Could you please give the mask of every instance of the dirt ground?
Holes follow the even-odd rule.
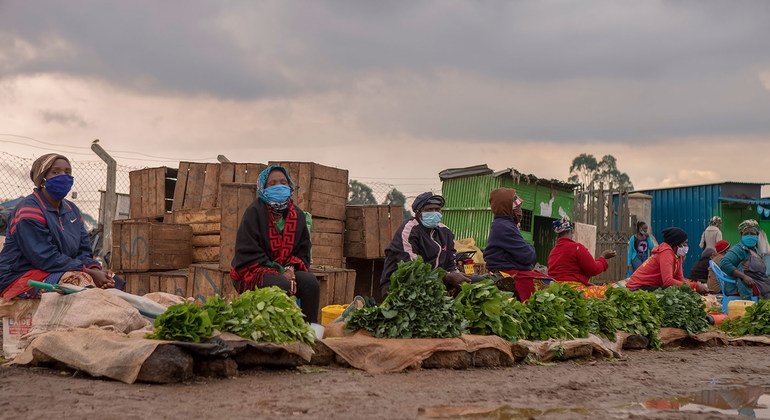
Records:
[[[0,417],[5,418],[156,418],[290,418],[401,418],[436,417],[483,411],[487,418],[523,418],[535,416],[566,418],[635,418],[639,417],[718,418],[726,414],[700,414],[646,409],[640,404],[650,399],[686,396],[701,390],[723,387],[733,383],[770,386],[770,350],[766,347],[723,347],[716,348],[626,352],[624,360],[586,360],[545,365],[519,365],[510,368],[482,370],[419,370],[396,374],[372,375],[352,369],[307,367],[281,371],[243,371],[234,379],[200,379],[189,383],[170,385],[127,384],[91,378],[78,373],[36,368],[0,367]],[[489,412],[500,405],[509,407]]]

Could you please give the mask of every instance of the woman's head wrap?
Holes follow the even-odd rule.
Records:
[[[738,227],[740,235],[741,234],[742,235],[747,231],[751,229],[756,230],[757,232],[761,229],[759,229],[759,225],[757,221],[753,219],[747,219],[740,223]]]
[[[568,216],[564,216],[560,219],[554,220],[552,224],[555,233],[560,234],[564,232],[571,231],[574,229],[574,226],[572,225]]]
[[[290,189],[294,192],[295,188],[293,182],[287,171],[283,166],[277,165],[270,165],[259,174],[257,189],[258,195],[260,199],[274,210],[281,211],[289,207],[290,199],[283,203],[273,203],[266,197],[264,193],[270,173],[276,170],[281,171],[285,176],[289,184]]]
[[[663,230],[663,238],[664,242],[668,244],[672,247],[676,247],[687,241],[688,238],[686,232],[680,228],[676,227],[670,227]]]
[[[726,251],[730,247],[730,243],[725,240],[721,240],[716,242],[715,247],[715,251],[718,253],[722,253]]]
[[[59,159],[62,159],[70,163],[68,158],[59,154],[51,153],[39,157],[33,164],[30,171],[30,177],[36,187],[40,188],[47,172],[51,169],[55,161]]]
[[[717,216],[713,216],[710,220],[709,224],[715,226],[722,223],[722,221],[721,217]]]

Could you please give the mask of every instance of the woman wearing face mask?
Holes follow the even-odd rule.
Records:
[[[574,229],[568,217],[564,215],[562,219],[553,221],[553,227],[558,236],[556,245],[551,252],[548,259],[548,273],[555,281],[564,282],[582,293],[584,297],[604,298],[604,294],[610,285],[593,285],[589,283],[590,278],[606,271],[609,266],[607,260],[616,256],[616,252],[612,250],[605,250],[599,258],[595,259],[587,248],[574,240]]]
[[[649,234],[649,226],[643,221],[638,221],[636,225],[636,232],[630,237],[628,246],[627,267],[627,276],[629,276],[647,260],[651,254],[655,244],[652,238]]]
[[[757,220],[750,219],[742,222],[739,226],[741,242],[731,247],[719,263],[720,269],[740,282],[736,284],[725,283],[725,294],[736,296],[740,295],[744,300],[756,295],[763,299],[770,299],[770,281],[766,273],[767,269],[766,264],[758,248],[760,231]]]
[[[632,275],[626,285],[629,290],[654,290],[658,288],[675,286],[686,284],[699,293],[708,293],[706,284],[688,281],[684,278],[682,268],[685,257],[689,249],[686,231],[676,227],[663,229],[663,243],[653,249],[652,254]]]
[[[72,188],[74,180],[70,163],[66,157],[56,154],[47,154],[37,159],[31,168],[30,176],[35,186],[33,193],[25,198],[11,214],[4,248],[0,254],[0,292],[4,299],[38,297],[39,291],[28,286],[27,281],[32,280],[53,284],[69,284],[79,286],[109,288],[115,287],[116,278],[93,258],[89,238],[80,212],[76,205],[65,198]]]
[[[501,272],[514,277],[514,286],[518,299],[525,302],[535,290],[534,279],[549,278],[540,272],[532,271],[536,261],[536,249],[523,238],[519,229],[523,214],[522,209],[523,200],[516,193],[516,189],[506,188],[497,188],[490,193],[490,207],[494,217],[491,225],[486,247],[483,252],[487,269],[491,272]]]
[[[398,262],[410,261],[420,257],[434,268],[443,268],[447,272],[443,280],[450,294],[455,294],[459,289],[462,283],[472,280],[458,271],[455,259],[454,235],[448,227],[441,223],[442,217],[441,210],[445,203],[444,197],[428,192],[424,192],[417,196],[412,205],[412,209],[415,214],[413,218],[402,223],[385,251],[385,258],[383,271],[380,281],[380,291],[383,296],[387,295],[390,285],[390,277],[396,271]]]
[[[299,298],[302,311],[309,323],[317,322],[320,294],[320,287],[317,278],[309,272],[311,247],[309,231],[307,227],[305,213],[295,205],[291,199],[294,187],[286,169],[273,164],[260,173],[257,187],[258,197],[245,212],[236,236],[235,253],[231,266],[230,276],[237,291],[241,293],[261,287],[276,286]]]

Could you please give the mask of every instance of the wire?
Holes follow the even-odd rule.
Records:
[[[91,149],[88,147],[57,144],[47,142],[30,137],[21,135],[6,133],[0,133],[0,136],[7,136],[21,138],[37,142],[43,144],[56,147],[65,147],[78,149],[89,150]]]

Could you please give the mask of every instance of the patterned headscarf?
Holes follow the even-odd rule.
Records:
[[[554,220],[552,225],[555,233],[560,234],[564,232],[573,230],[574,227],[570,221],[569,216],[564,216],[560,219]]]
[[[740,233],[742,236],[746,230],[753,229],[759,231],[759,225],[757,221],[753,219],[747,219],[740,223],[738,227]]]
[[[59,154],[51,153],[39,157],[33,164],[30,171],[30,177],[36,187],[40,188],[46,173],[50,170],[57,159],[62,159],[70,163],[68,158]]]
[[[266,188],[267,181],[269,176],[272,171],[277,170],[281,171],[286,177],[293,193],[296,190],[292,180],[287,171],[283,166],[277,165],[270,165],[259,174],[257,189],[258,195],[260,199],[274,210],[279,211],[287,209],[292,199],[290,199],[283,203],[273,203],[265,196],[264,191]]]
[[[709,224],[715,226],[722,223],[722,221],[721,217],[717,216],[713,216],[710,220]]]

